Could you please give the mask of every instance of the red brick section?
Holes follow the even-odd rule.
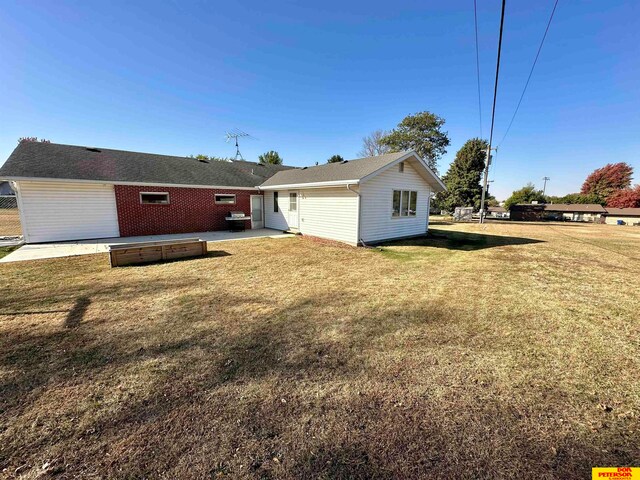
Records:
[[[131,236],[198,232],[224,230],[228,228],[225,218],[229,211],[242,211],[246,214],[250,215],[250,195],[262,194],[258,191],[242,190],[225,190],[194,188],[170,187],[147,187],[115,185],[115,192],[120,233],[121,236]],[[170,204],[140,204],[140,192],[169,192]],[[236,194],[236,205],[228,204],[223,205],[215,204],[214,197],[215,193]],[[246,221],[246,228],[251,229],[251,221]]]

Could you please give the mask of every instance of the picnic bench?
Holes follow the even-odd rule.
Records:
[[[198,238],[186,238],[188,239],[168,240],[109,245],[108,249],[110,258],[110,263],[111,267],[116,267],[135,264],[139,264],[172,260],[183,258],[202,256],[207,255],[207,242]]]

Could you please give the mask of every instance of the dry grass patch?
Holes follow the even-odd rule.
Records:
[[[380,249],[346,248],[299,238],[218,243],[207,258],[156,265],[111,269],[105,256],[89,256],[0,266],[3,297],[0,322],[0,470],[5,476],[46,474],[111,477],[355,478],[486,477],[585,478],[593,465],[640,464],[638,441],[640,406],[639,262],[631,258],[640,245],[635,229],[604,226],[491,224],[438,226],[432,239],[394,243]]]

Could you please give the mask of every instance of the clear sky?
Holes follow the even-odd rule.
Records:
[[[445,172],[457,149],[469,138],[480,135],[478,109],[472,0],[397,2],[353,1],[288,2],[92,1],[1,1],[0,13],[0,163],[9,156],[20,136],[41,136],[55,142],[178,155],[198,153],[233,156],[233,146],[224,142],[225,131],[236,127],[257,137],[240,145],[246,159],[254,160],[266,150],[277,149],[287,164],[303,166],[323,161],[335,154],[355,158],[363,136],[376,129],[392,129],[405,115],[427,109],[445,118],[452,145],[440,164],[440,174]],[[557,195],[577,191],[588,172],[608,162],[626,161],[636,169],[635,180],[640,182],[640,1],[561,0],[535,72],[514,126],[499,150],[491,176],[493,192],[500,200],[530,180],[540,186],[543,175],[552,177],[546,192]],[[497,143],[502,138],[525,82],[553,5],[553,0],[508,0],[495,131]],[[478,0],[482,97],[484,137],[488,137],[500,8],[500,0]]]

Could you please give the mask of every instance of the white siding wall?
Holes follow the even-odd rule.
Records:
[[[274,191],[264,191],[265,228],[270,228],[285,231],[289,229],[288,220],[289,198],[288,191],[278,191],[279,199],[278,198],[279,207],[278,212],[274,212]]]
[[[405,161],[404,172],[400,172],[398,165],[394,165],[382,173],[362,183],[360,187],[362,204],[361,211],[361,239],[370,242],[423,234],[427,231],[429,203],[430,199],[430,188],[428,184],[409,163]],[[417,205],[415,217],[392,217],[392,199],[394,190],[406,190],[417,191]]]
[[[358,201],[358,195],[350,191],[345,187],[309,189],[299,191],[300,215],[300,233],[344,242],[355,245],[357,244]]]
[[[97,238],[119,237],[119,232],[116,203],[113,185],[106,185],[83,183],[32,182],[18,182],[21,214],[27,243]]]

